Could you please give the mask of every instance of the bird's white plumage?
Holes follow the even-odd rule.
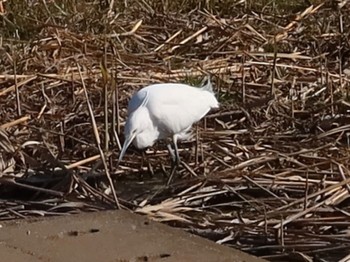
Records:
[[[219,104],[212,91],[210,80],[207,85],[201,88],[194,87],[184,84],[167,83],[163,84],[154,84],[143,88],[133,95],[128,106],[128,117],[125,127],[125,142],[119,160],[123,157],[127,147],[128,147],[132,141],[137,148],[145,148],[153,145],[156,140],[172,137],[176,151],[176,143],[177,139],[184,139],[188,136],[188,132],[193,124],[206,115],[211,108],[217,108]]]

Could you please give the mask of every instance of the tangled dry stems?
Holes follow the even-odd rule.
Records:
[[[318,1],[313,7],[296,2],[292,9],[261,3],[255,7],[249,1],[218,5],[213,1],[201,2],[183,1],[181,6],[166,1],[161,5],[156,1],[127,1],[110,5],[92,1],[80,6],[76,1],[30,2],[31,8],[16,6],[6,1],[1,19],[6,29],[2,32],[0,90],[0,181],[1,187],[0,220],[40,215],[45,216],[107,209],[115,206],[111,185],[105,177],[106,169],[114,181],[121,206],[210,238],[272,260],[288,260],[291,254],[304,261],[332,261],[346,257],[350,245],[349,230],[349,128],[349,16],[349,4],[335,5]],[[148,183],[150,173],[157,175],[169,169],[169,160],[162,144],[147,151],[148,157],[145,161],[138,152],[130,150],[119,168],[115,168],[128,99],[134,91],[147,84],[158,82],[179,82],[196,83],[209,72],[213,77],[221,109],[212,113],[194,129],[193,139],[181,145],[182,166],[178,175],[179,179],[169,187]],[[102,166],[100,161],[102,148],[107,159]],[[87,100],[92,105],[92,116],[88,111]],[[131,182],[124,184],[127,177],[132,177]],[[19,16],[14,16],[15,7]]]

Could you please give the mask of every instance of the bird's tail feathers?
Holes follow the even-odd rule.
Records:
[[[206,91],[208,91],[212,93],[213,93],[213,87],[210,79],[210,75],[206,76],[203,80],[203,84],[201,88]]]

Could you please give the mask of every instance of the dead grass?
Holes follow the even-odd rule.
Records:
[[[0,84],[0,220],[40,215],[45,216],[113,208],[117,204],[242,250],[274,261],[336,261],[349,254],[349,194],[350,190],[349,153],[349,80],[349,4],[337,6],[332,2],[312,1],[313,6],[304,1],[287,2],[249,1],[158,1],[126,1],[110,5],[106,2],[88,1],[83,5],[75,1],[22,1],[22,7],[15,1],[6,1],[1,10]],[[179,178],[171,187],[159,186],[156,193],[140,186],[140,196],[114,198],[111,184],[104,176],[110,174],[118,193],[122,191],[120,179],[138,174],[160,173],[170,167],[163,145],[148,150],[148,165],[139,153],[129,150],[120,168],[115,168],[128,99],[135,90],[150,83],[172,81],[194,83],[207,73],[212,74],[221,106],[220,112],[213,112],[200,124],[192,140],[181,145],[181,154],[184,165],[179,172]],[[106,159],[101,166],[101,156]]]

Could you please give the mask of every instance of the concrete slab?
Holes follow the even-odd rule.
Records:
[[[73,262],[106,261],[122,262],[155,261],[167,262],[174,261],[209,261],[262,262],[263,260],[215,243],[168,226],[148,220],[145,216],[141,216],[125,211],[109,211],[34,220],[27,221],[23,220],[19,221],[2,222],[0,230],[0,247],[1,261],[9,261],[13,262],[20,261],[58,261]]]

